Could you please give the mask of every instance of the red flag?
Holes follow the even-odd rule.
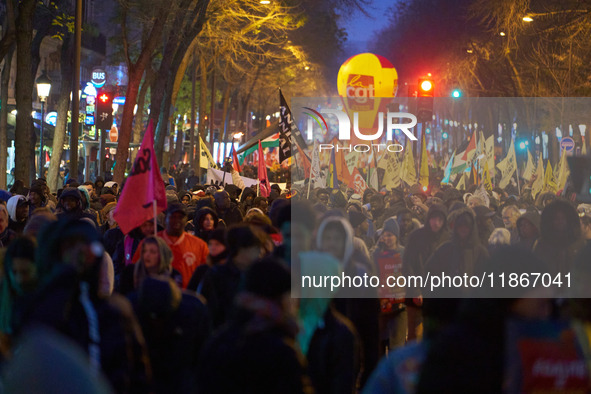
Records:
[[[259,139],[258,146],[258,177],[260,184],[259,183],[260,191],[260,195],[264,197],[270,197],[270,186],[269,181],[267,176],[267,172],[262,145]]]
[[[152,121],[150,121],[129,177],[128,177],[113,215],[120,227],[123,233],[126,234],[146,221],[154,218],[153,202],[156,201],[157,209],[157,213],[164,211],[167,207],[167,202],[164,183],[161,176],[154,150],[154,126]]]
[[[232,164],[234,169],[239,173],[241,172],[241,170],[237,154],[233,142],[232,144]]]

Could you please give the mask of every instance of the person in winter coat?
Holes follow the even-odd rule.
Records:
[[[200,294],[205,297],[212,317],[214,328],[218,327],[228,320],[234,299],[239,290],[240,283],[246,271],[255,261],[261,257],[263,247],[266,241],[266,236],[262,231],[254,227],[246,225],[237,225],[228,229],[226,236],[228,247],[228,258],[225,264],[220,264],[209,269],[204,278]]]
[[[9,216],[6,205],[4,201],[0,201],[0,249],[7,247],[13,239],[15,239],[17,235],[13,230],[9,229]]]
[[[483,393],[524,392],[515,388],[507,391],[507,352],[514,353],[519,358],[520,349],[511,349],[506,341],[507,326],[509,322],[529,322],[538,326],[550,317],[551,309],[551,299],[544,293],[547,289],[523,288],[518,287],[510,289],[505,288],[503,296],[508,298],[490,298],[490,287],[480,296],[463,300],[454,322],[434,339],[422,367],[416,393],[438,393],[443,391],[453,393]],[[545,264],[527,251],[512,246],[499,250],[485,265],[484,270],[496,274],[544,272]],[[544,348],[536,352],[543,358]],[[551,359],[553,350],[549,350],[547,354]],[[438,299],[434,301],[444,302],[448,300]],[[553,382],[555,379],[545,379]]]
[[[452,235],[451,240],[441,245],[433,254],[426,264],[425,269],[433,275],[441,275],[444,271],[446,275],[454,276],[457,275],[462,276],[466,274],[470,276],[481,271],[484,263],[489,258],[489,254],[485,245],[481,244],[479,238],[474,211],[461,203],[457,203],[451,208],[455,208],[448,215],[447,219],[452,231]],[[438,295],[450,297],[458,296],[463,290],[458,288],[447,288],[435,289]],[[429,293],[430,297],[435,294]]]
[[[556,200],[546,206],[542,212],[540,230],[541,230],[540,237],[536,243],[533,250],[535,255],[547,264],[551,274],[564,273],[570,272],[572,264],[576,256],[585,245],[585,241],[581,236],[581,230],[578,215],[575,208],[568,201]]]
[[[351,320],[360,338],[363,351],[363,367],[360,382],[361,387],[379,360],[379,318],[380,308],[376,289],[359,287],[361,288],[341,288],[341,293],[335,300],[335,306],[338,311]],[[316,237],[316,245],[318,250],[329,254],[341,262],[341,268],[344,274],[352,278],[356,276],[361,277],[368,273],[368,267],[361,263],[363,257],[355,253],[353,241],[354,237],[352,228],[349,222],[342,216],[326,216],[319,225]]]
[[[135,318],[130,303],[123,297],[115,295],[107,297],[101,296],[99,292],[99,282],[103,250],[98,232],[90,223],[82,220],[62,220],[48,225],[39,236],[39,245],[36,255],[36,263],[39,280],[40,290],[28,310],[23,316],[23,327],[30,327],[39,324],[44,324],[57,330],[74,340],[88,355],[97,372],[102,371],[118,393],[148,392],[150,376],[149,362],[141,330]]]
[[[329,287],[301,287],[302,297],[299,301],[298,315],[300,328],[297,339],[300,348],[308,360],[308,370],[316,393],[356,393],[361,366],[361,352],[360,341],[352,322],[335,309],[332,298],[337,292]],[[299,255],[299,270],[302,276],[319,277],[328,276],[338,276],[341,271],[340,262],[326,253],[315,251],[303,251]]]
[[[528,210],[516,220],[516,227],[518,231],[518,241],[515,245],[529,251],[533,251],[533,248],[540,235],[540,225],[541,221],[540,214],[535,210]]]
[[[164,276],[146,276],[139,284],[137,291],[129,296],[131,302],[144,334],[150,357],[153,374],[154,393],[196,393],[199,356],[204,344],[211,332],[211,327],[207,309],[202,300],[195,296],[181,290],[172,278],[168,278]]]
[[[256,191],[249,187],[248,187],[243,190],[241,195],[240,198],[240,208],[242,212],[243,216],[247,211],[253,207],[254,200],[256,197]]]
[[[242,222],[243,216],[238,206],[231,202],[229,195],[226,191],[219,191],[214,194],[215,204],[215,208],[218,214],[219,219],[223,220],[227,227],[233,224],[237,224]]]
[[[209,234],[208,243],[208,247],[209,253],[207,257],[206,264],[200,266],[195,270],[187,287],[187,290],[195,291],[199,293],[201,288],[201,285],[206,274],[211,268],[225,263],[228,256],[228,251],[225,236],[225,229],[216,229]]]
[[[219,221],[217,213],[212,209],[208,207],[203,207],[196,211],[192,223],[192,230],[186,230],[189,231],[193,231],[195,236],[196,236],[207,242],[210,233],[218,227]]]
[[[21,195],[15,195],[8,200],[7,205],[7,209],[9,216],[9,228],[18,234],[22,234],[23,231],[29,217],[29,203],[25,196]]]
[[[37,284],[37,275],[34,264],[36,244],[32,238],[26,237],[18,237],[8,247],[4,256],[3,267],[3,277],[0,283],[0,333],[7,335],[11,335],[14,331],[15,322],[19,322],[25,305],[32,296]]]
[[[517,220],[521,217],[521,213],[516,205],[509,205],[502,209],[502,218],[505,228],[511,232],[511,244],[515,244],[519,242],[519,236],[517,224]]]
[[[408,209],[400,209],[398,212],[397,219],[400,230],[400,234],[399,241],[400,245],[405,246],[407,242],[408,238],[413,231],[421,227],[420,222],[413,217],[413,213]]]
[[[238,294],[234,302],[236,309],[228,324],[209,340],[202,355],[197,380],[199,393],[207,394],[212,393],[268,394],[283,393],[290,394],[313,393],[303,362],[303,358],[296,347],[295,340],[297,332],[295,313],[291,307],[290,290],[291,284],[290,271],[281,263],[271,258],[254,263],[246,272],[244,282],[244,290]]]
[[[57,215],[58,219],[75,220],[85,217],[90,218],[97,226],[97,217],[84,211],[81,192],[78,188],[69,187],[64,189],[59,199],[59,203],[57,208],[58,212]]]
[[[141,257],[137,263],[125,266],[122,273],[120,282],[119,291],[121,294],[126,295],[138,289],[143,280],[148,277],[156,277],[169,278],[173,279],[178,286],[182,286],[182,275],[176,270],[172,268],[173,253],[163,239],[152,235],[143,238]]]
[[[404,289],[381,288],[377,291],[380,298],[380,337],[385,346],[382,346],[382,350],[389,349],[394,349],[404,345],[406,341],[407,321],[407,314],[404,302]],[[401,233],[395,216],[385,220],[383,228],[377,246],[378,246],[373,255],[373,260],[378,269],[382,283],[386,283],[387,277],[399,277],[402,273],[402,257],[404,252],[404,248],[398,244],[398,238]]]
[[[437,248],[450,239],[450,235],[447,225],[447,208],[441,204],[433,204],[427,212],[425,226],[412,232],[409,236],[403,257],[402,273],[406,277],[419,275],[421,276],[425,275],[425,268],[427,260],[430,258]],[[422,292],[420,288],[414,288],[406,287],[406,301],[408,313],[408,340],[412,340],[420,336],[420,327],[422,320],[421,314],[422,298]]]
[[[126,266],[133,264],[133,257],[136,252],[138,247],[143,239],[146,237],[154,234],[154,220],[152,219],[146,221],[141,225],[132,230],[120,240],[118,241],[112,256],[115,274],[116,288],[118,291],[122,272]]]

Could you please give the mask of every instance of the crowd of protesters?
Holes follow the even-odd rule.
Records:
[[[533,299],[525,291],[510,298],[431,298],[414,288],[394,297],[366,287],[360,297],[349,297],[322,286],[301,298],[292,297],[292,288],[302,275],[423,275],[427,272],[476,272],[486,265],[552,272],[571,269],[580,281],[591,279],[591,204],[577,204],[574,194],[543,192],[533,201],[528,185],[517,196],[498,188],[487,194],[476,186],[460,191],[451,186],[432,185],[427,192],[417,185],[386,190],[366,189],[362,195],[344,185],[334,189],[289,185],[286,191],[273,184],[269,197],[258,196],[256,188],[200,184],[193,171],[169,173],[163,169],[168,209],[124,235],[113,216],[122,188],[113,181],[79,182],[71,179],[54,196],[42,178],[28,186],[17,180],[9,191],[0,191],[0,241],[2,269],[0,285],[0,370],[4,392],[29,392],[32,384],[61,387],[61,392],[174,393],[325,393],[503,392],[508,387],[523,387],[524,376],[509,378],[506,324],[512,319],[540,322],[559,321],[585,328],[591,327],[591,307],[585,299],[556,299],[543,294]],[[580,393],[591,390],[588,370],[583,389],[570,379],[566,387]],[[590,361],[588,339],[578,341],[584,365]]]

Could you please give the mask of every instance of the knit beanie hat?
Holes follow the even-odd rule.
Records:
[[[399,236],[400,231],[398,223],[396,219],[397,218],[391,217],[384,221],[383,230],[383,232],[389,232],[393,234],[398,238]]]

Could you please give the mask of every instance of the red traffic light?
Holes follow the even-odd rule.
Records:
[[[424,80],[421,84],[421,90],[425,91],[429,91],[433,88],[432,83],[432,82],[428,80]]]
[[[418,95],[421,96],[431,96],[431,98],[434,94],[434,83],[432,79],[428,78],[420,78],[418,82]]]
[[[103,94],[99,96],[99,100],[104,103],[107,103],[109,100],[109,96],[107,94],[103,93]]]

